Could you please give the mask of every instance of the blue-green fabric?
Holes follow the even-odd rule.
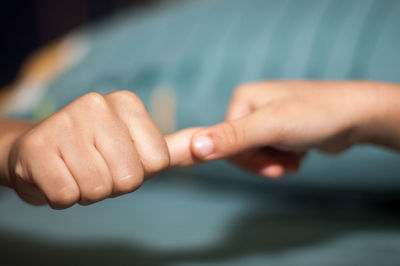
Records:
[[[170,171],[145,184],[137,193],[86,207],[76,206],[61,213],[45,208],[34,208],[21,203],[9,192],[1,191],[0,212],[0,246],[6,260],[15,255],[21,264],[31,261],[52,264],[72,265],[79,261],[99,265],[119,264],[128,265],[400,265],[400,233],[398,209],[400,186],[400,155],[372,147],[359,147],[337,157],[329,157],[311,153],[300,173],[278,181],[260,180],[223,162],[216,162],[188,169]],[[390,0],[301,0],[202,0],[169,2],[139,11],[129,11],[81,30],[91,46],[89,54],[77,65],[52,83],[42,99],[53,99],[58,109],[89,91],[106,92],[121,89],[133,90],[148,105],[151,91],[161,87],[172,87],[178,94],[178,128],[210,125],[221,121],[232,90],[241,83],[267,79],[365,79],[400,82],[400,1]],[[32,117],[33,111],[16,115]]]
[[[297,1],[283,0],[279,1],[253,0],[249,1],[233,0],[205,0],[161,5],[141,12],[130,11],[82,30],[92,49],[81,63],[53,82],[45,95],[55,101],[56,106],[60,108],[87,92],[94,91],[103,93],[121,89],[133,90],[147,105],[152,91],[160,87],[171,87],[176,91],[178,98],[177,117],[179,128],[211,125],[222,121],[231,93],[235,87],[242,83],[256,80],[277,79],[369,79],[393,82],[400,82],[400,54],[398,46],[400,42],[400,1],[373,1],[369,0],[347,1],[317,1],[309,0]],[[298,177],[285,180],[281,183],[326,186],[348,186],[391,189],[400,187],[400,157],[385,151],[362,147],[333,160],[313,154]],[[197,174],[221,178],[221,173],[228,176],[250,177],[222,162],[199,167],[195,170]]]

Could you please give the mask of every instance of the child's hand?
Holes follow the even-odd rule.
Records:
[[[356,143],[365,142],[379,144],[395,148],[400,148],[400,87],[390,84],[367,82],[321,82],[287,81],[285,82],[263,82],[244,85],[235,91],[228,109],[225,122],[215,126],[197,132],[192,139],[192,150],[197,158],[204,161],[230,157],[234,163],[248,170],[261,175],[273,177],[279,177],[285,172],[297,171],[303,155],[310,149],[314,148],[331,153],[341,152]]]
[[[9,181],[20,197],[29,203],[37,205],[47,202],[52,208],[59,209],[68,207],[77,202],[84,205],[96,202],[106,198],[131,192],[139,188],[144,180],[168,167],[170,163],[170,158],[165,139],[152,121],[143,103],[135,94],[125,91],[119,91],[104,96],[96,93],[90,93],[81,97],[53,115],[28,130],[17,139],[10,148],[9,163]]]

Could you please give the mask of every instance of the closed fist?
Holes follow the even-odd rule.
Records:
[[[136,95],[127,91],[119,91],[104,95],[90,93],[81,97],[64,108],[28,130],[17,139],[12,146],[9,157],[9,178],[13,187],[22,199],[29,203],[37,205],[47,202],[52,208],[61,209],[68,207],[76,203],[87,205],[111,197],[131,192],[139,188],[144,180],[158,173],[168,167],[170,163],[170,158],[168,149],[165,139],[152,121],[144,105]]]

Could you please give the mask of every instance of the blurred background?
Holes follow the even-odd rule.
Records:
[[[17,0],[15,1],[3,1],[0,10],[0,31],[1,35],[0,50],[0,89],[14,79],[24,59],[33,51],[42,45],[62,36],[62,35],[79,26],[90,22],[94,22],[127,7],[137,8],[153,3],[158,0],[59,0],[55,1],[51,0]]]
[[[256,80],[279,79],[373,80],[400,83],[400,0],[354,0],[348,1],[326,0],[154,0],[150,1],[96,0],[39,0],[35,1],[7,1],[1,5],[1,86],[13,80],[22,61],[25,75],[1,92],[0,113],[14,117],[41,120],[90,90],[102,93],[120,89],[131,90],[143,100],[161,130],[166,121],[170,122],[163,132],[194,126],[205,126],[221,122],[233,89],[240,84]],[[400,157],[398,153],[375,147],[360,146],[334,157],[311,152],[299,172],[279,180],[261,179],[235,168],[223,160],[186,169],[173,169],[150,181],[134,193],[84,207],[77,205],[63,211],[55,211],[46,206],[34,207],[23,203],[11,189],[0,188],[0,265],[7,265],[205,265],[271,265],[278,266],[301,265],[331,265],[400,266]],[[31,60],[24,60],[31,52],[43,47]],[[155,108],[170,98],[172,104]]]

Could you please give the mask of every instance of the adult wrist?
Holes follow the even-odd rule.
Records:
[[[12,147],[14,143],[22,134],[28,130],[33,127],[34,123],[26,121],[11,121],[3,119],[0,119],[0,148],[1,146],[0,153],[0,185],[5,186],[11,187],[8,168],[9,156]]]
[[[356,143],[366,143],[378,145],[396,149],[400,149],[400,85],[387,83],[371,82],[363,82],[362,91],[362,108],[360,108],[360,118],[354,130],[353,139]]]

